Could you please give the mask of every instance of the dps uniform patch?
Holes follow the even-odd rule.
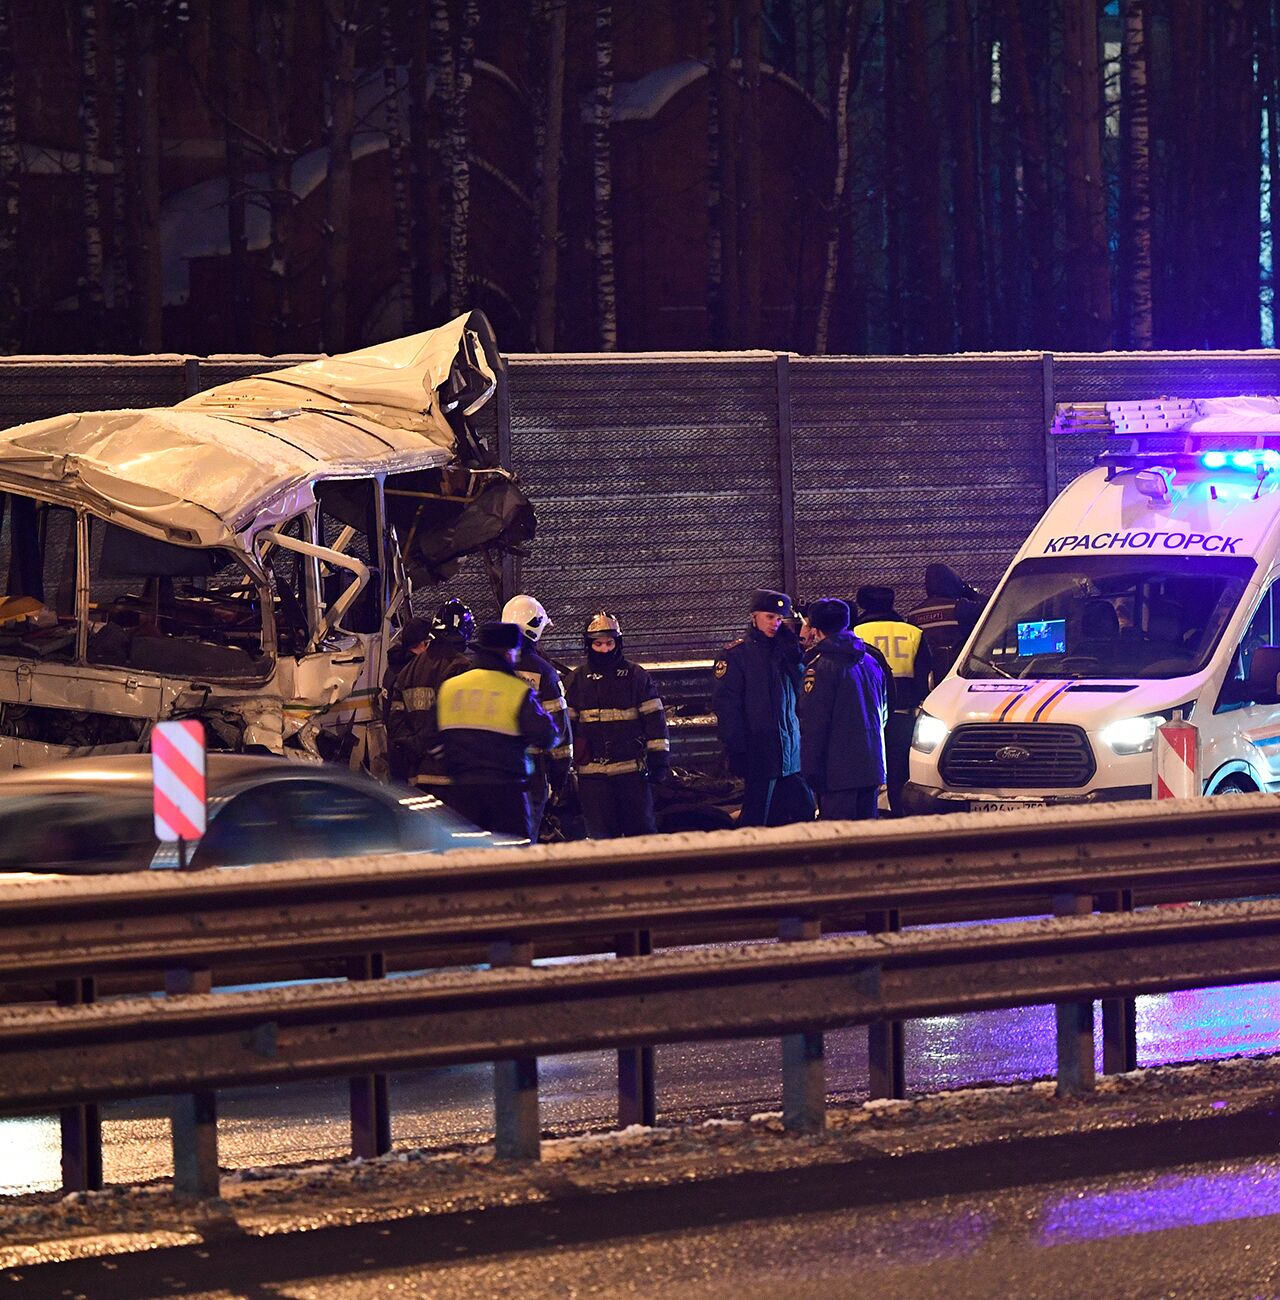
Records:
[[[721,659],[715,660],[713,671],[714,677],[718,679],[723,678],[727,672],[727,661]]]
[[[805,674],[803,685],[803,691],[807,694],[812,692],[815,686],[816,677],[811,671]]]

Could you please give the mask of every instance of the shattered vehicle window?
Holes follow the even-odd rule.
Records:
[[[309,627],[306,598],[306,572],[309,561],[303,555],[276,545],[267,551],[264,566],[271,588],[273,598],[277,653],[283,656],[302,656],[306,651],[309,638]],[[308,541],[307,519],[305,515],[292,519],[278,530],[282,534],[298,541]]]
[[[376,550],[371,541],[376,535],[375,484],[369,479],[327,480],[317,485],[317,499],[320,505],[320,541],[325,546],[362,561],[370,568],[370,581],[343,618],[343,628],[353,632],[370,633],[380,631],[382,618],[380,578],[374,557]],[[351,572],[322,564],[321,580],[325,608],[331,608],[353,580]]]
[[[0,493],[0,578],[4,583],[0,606],[0,654],[47,661],[72,661],[76,648],[76,576],[75,513],[70,509],[11,493]]]
[[[263,614],[259,592],[247,569],[230,549],[182,547],[135,533],[92,516],[89,520],[89,663],[134,667],[168,675],[233,678],[262,676],[270,670],[270,658],[263,653]]]

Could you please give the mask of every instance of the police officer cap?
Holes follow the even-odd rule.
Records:
[[[858,588],[856,595],[856,601],[860,609],[864,611],[887,611],[893,608],[895,597],[895,592],[893,588],[881,586],[868,585]]]
[[[810,624],[825,635],[832,635],[846,630],[850,624],[850,611],[845,601],[837,599],[821,599],[810,605],[807,617]]]
[[[498,622],[494,621],[481,624],[478,630],[476,644],[482,649],[499,651],[518,650],[521,646],[523,634],[521,628],[515,623]]]
[[[781,592],[765,589],[759,589],[753,594],[751,605],[751,612],[765,612],[785,618],[792,618],[792,608],[789,596]]]

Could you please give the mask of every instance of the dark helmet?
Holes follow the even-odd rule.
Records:
[[[590,652],[593,638],[600,636],[608,636],[614,639],[619,648],[621,644],[622,636],[619,620],[612,614],[602,609],[593,614],[586,624],[584,630],[584,646]]]
[[[472,610],[460,600],[452,598],[443,603],[436,612],[432,622],[432,631],[437,635],[459,639],[465,643],[469,643],[475,635],[476,623]]]

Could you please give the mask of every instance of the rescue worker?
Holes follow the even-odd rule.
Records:
[[[522,646],[515,665],[517,673],[529,683],[542,706],[556,724],[557,733],[549,747],[535,749],[532,755],[534,768],[530,791],[531,817],[536,839],[549,799],[554,796],[558,801],[565,792],[572,760],[572,732],[561,678],[554,665],[538,651],[537,645],[545,629],[553,625],[543,606],[532,596],[520,594],[507,601],[502,610],[502,620],[520,627],[523,635]]]
[[[796,706],[803,670],[800,640],[784,621],[792,616],[791,600],[785,593],[764,589],[754,592],[750,609],[751,625],[745,637],[727,646],[715,660],[712,704],[720,740],[726,751],[730,771],[744,780],[743,802],[739,817],[739,826],[779,824],[812,818],[815,810],[812,796],[800,773],[800,737]]]
[[[475,632],[475,618],[470,608],[458,599],[448,599],[439,607],[431,623],[432,636],[423,652],[412,657],[397,677],[391,692],[388,716],[388,732],[392,771],[405,773],[401,778],[439,795],[450,780],[442,765],[434,709],[438,689],[447,678],[472,667],[466,652]]]
[[[903,814],[902,792],[909,775],[909,755],[916,714],[929,690],[931,665],[929,648],[920,629],[902,618],[894,609],[895,593],[892,588],[868,585],[858,589],[856,599],[861,616],[853,628],[854,634],[879,650],[888,664],[893,677],[893,704],[888,716],[885,733],[888,796],[891,810],[895,815]]]
[[[616,616],[602,609],[589,619],[583,632],[586,661],[571,672],[566,689],[569,717],[573,731],[578,793],[589,839],[602,839],[656,832],[651,784],[661,784],[669,772],[669,742],[664,709],[655,684],[645,668],[624,659],[621,626]]]
[[[960,649],[975,626],[982,607],[978,593],[944,563],[929,563],[925,570],[926,601],[907,614],[907,620],[922,629],[930,654],[934,685],[950,671]]]
[[[383,676],[382,713],[388,737],[390,776],[396,781],[408,781],[412,774],[407,769],[403,747],[391,742],[393,702],[398,702],[397,712],[403,713],[403,699],[395,691],[395,681],[410,661],[424,652],[431,634],[431,624],[426,618],[411,618],[403,624],[399,640],[389,649],[387,668]]]
[[[798,709],[801,730],[802,770],[817,799],[822,819],[871,819],[877,815],[878,791],[886,776],[884,730],[888,715],[886,686],[882,669],[864,641],[849,631],[850,613],[844,601],[828,599],[813,603],[807,616],[817,639],[807,663]]]
[[[449,779],[446,802],[462,815],[486,830],[531,840],[536,829],[531,822],[529,784],[532,771],[531,748],[548,748],[556,733],[555,723],[539,704],[530,687],[514,670],[523,635],[515,623],[495,622],[481,625],[472,650],[475,666],[447,678],[439,687],[435,709],[444,769]]]

